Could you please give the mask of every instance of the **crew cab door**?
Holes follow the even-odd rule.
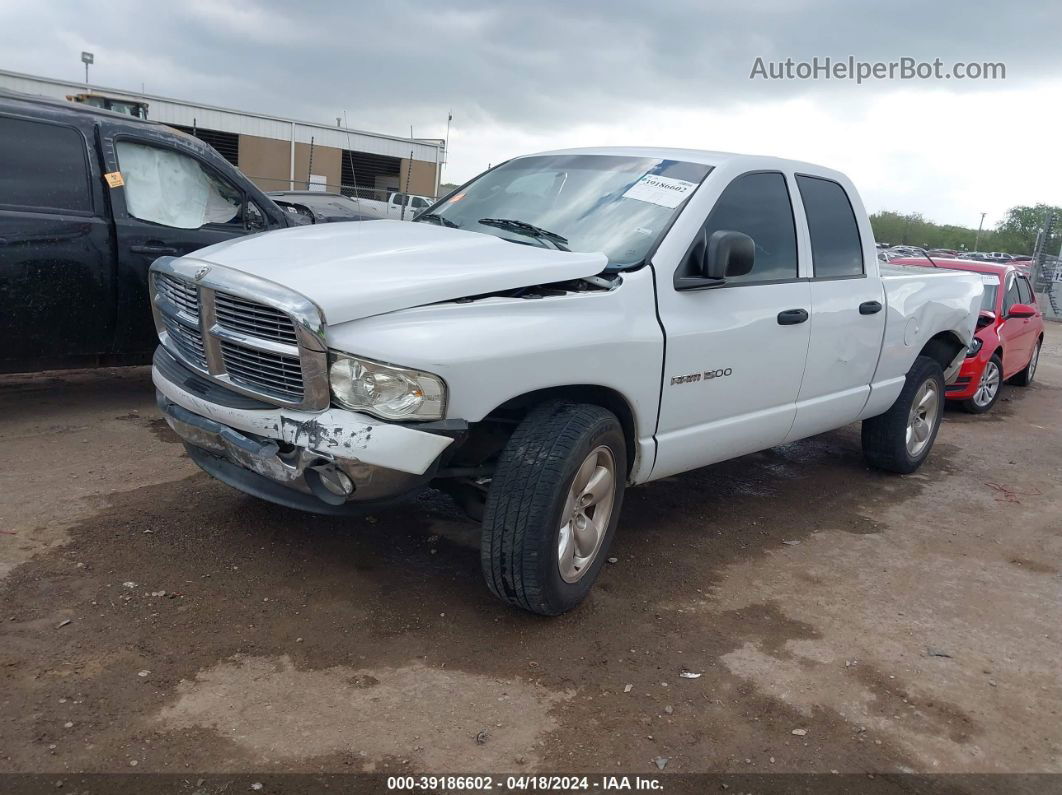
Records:
[[[144,352],[152,350],[157,339],[148,301],[148,268],[160,256],[180,256],[227,239],[279,225],[262,203],[248,198],[245,187],[237,184],[241,174],[223,174],[221,169],[163,128],[157,133],[113,125],[100,125],[108,171],[121,173],[121,184],[110,191],[115,224],[118,255],[118,302],[117,349],[124,352]]]
[[[780,172],[754,172],[736,176],[721,192],[694,240],[721,230],[734,230],[750,236],[755,243],[755,261],[750,274],[728,278],[722,286],[700,290],[676,290],[671,268],[663,270],[654,259],[659,312],[666,338],[665,357],[654,479],[773,446],[784,440],[792,424],[809,342],[810,286],[799,276],[797,237],[788,179]],[[693,240],[685,256],[692,256]]]
[[[86,130],[62,122],[13,114],[0,115],[0,341],[0,370],[47,364],[47,358],[105,354],[110,348],[114,326],[113,257],[110,228],[94,144]]]
[[[796,419],[786,441],[803,438],[842,426],[858,418],[868,399],[884,336],[886,314],[884,288],[878,273],[872,237],[868,228],[861,237],[858,217],[865,217],[857,198],[836,181],[822,177],[797,174],[795,178],[800,198],[798,213],[806,223],[812,268],[810,342],[804,376],[797,402]]]

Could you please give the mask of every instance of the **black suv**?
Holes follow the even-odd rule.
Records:
[[[295,221],[208,144],[164,125],[82,105],[0,89],[0,373],[63,367],[147,362],[157,343],[147,292],[148,266],[161,255],[181,255],[236,236],[295,225]]]

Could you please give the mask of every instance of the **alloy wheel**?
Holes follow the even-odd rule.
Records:
[[[918,390],[914,398],[909,416],[906,434],[906,445],[908,453],[912,458],[918,458],[929,444],[933,431],[938,420],[938,406],[940,399],[936,381],[932,379],[927,379]]]
[[[973,402],[980,408],[985,408],[993,402],[999,390],[1001,382],[1001,375],[1000,368],[994,360],[990,360],[984,367],[977,389],[972,397]]]
[[[590,452],[576,472],[564,507],[558,541],[558,564],[560,575],[565,582],[575,583],[589,570],[599,551],[608,528],[615,500],[616,484],[616,466],[614,457],[609,447],[602,445]]]

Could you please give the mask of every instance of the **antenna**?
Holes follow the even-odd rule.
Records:
[[[358,191],[358,187],[355,168],[354,167],[353,154],[350,148],[350,133],[349,126],[347,122],[347,112],[345,108],[343,111],[343,126],[346,131],[347,146],[346,150],[348,161],[350,165],[352,177],[354,184],[352,188],[354,192],[354,199],[356,206],[360,209],[360,197]],[[342,193],[342,173],[340,176],[340,193]]]

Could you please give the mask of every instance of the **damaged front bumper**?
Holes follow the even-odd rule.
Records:
[[[437,423],[435,429],[384,422],[355,412],[332,408],[316,414],[261,405],[253,407],[231,406],[196,395],[195,374],[188,378],[157,357],[152,371],[158,405],[171,429],[182,439],[194,461],[209,474],[238,489],[267,500],[303,510],[326,514],[347,513],[366,505],[397,499],[427,484],[437,468],[441,456],[462,430],[463,423]]]

